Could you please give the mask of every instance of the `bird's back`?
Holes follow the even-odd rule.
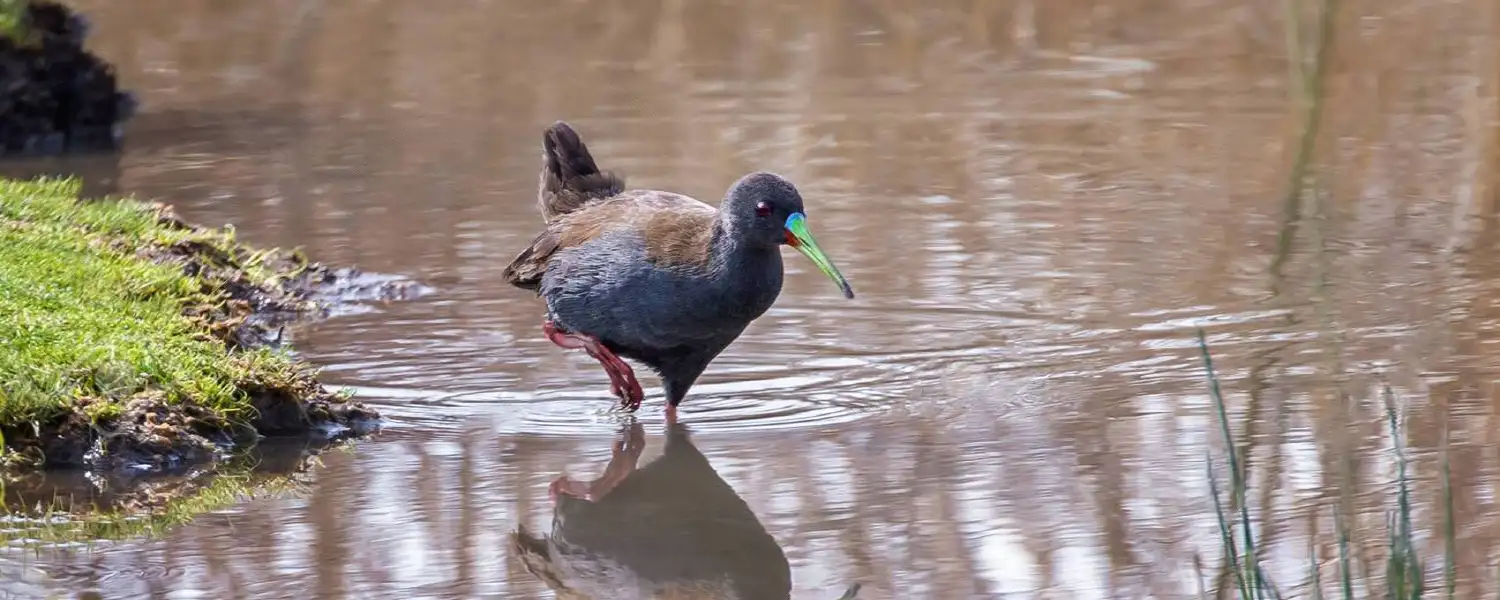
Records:
[[[539,292],[543,277],[560,252],[592,246],[592,251],[613,251],[618,249],[605,247],[630,240],[641,246],[648,260],[657,267],[674,267],[706,263],[716,211],[705,203],[680,194],[651,190],[630,190],[605,199],[595,200],[568,212],[556,215],[520,254],[506,268],[502,276],[512,285]]]
[[[567,123],[557,122],[546,130],[543,137],[544,161],[540,171],[537,202],[545,227],[503,271],[503,278],[512,285],[539,292],[542,279],[558,251],[578,247],[610,234],[622,233],[639,237],[653,263],[665,266],[688,264],[705,260],[716,210],[705,203],[684,195],[656,190],[626,190],[623,178],[611,172],[600,170],[581,138]]]

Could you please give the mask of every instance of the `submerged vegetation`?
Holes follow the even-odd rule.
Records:
[[[1284,590],[1270,579],[1258,556],[1251,515],[1246,500],[1246,475],[1229,422],[1220,384],[1204,334],[1199,330],[1198,341],[1215,413],[1227,455],[1230,510],[1225,508],[1211,456],[1208,461],[1210,489],[1216,511],[1219,532],[1231,589],[1239,600],[1273,600],[1285,597]],[[1373,584],[1365,577],[1361,588],[1367,588],[1368,596],[1397,600],[1418,600],[1427,592],[1426,565],[1415,540],[1412,524],[1411,483],[1397,399],[1388,385],[1383,388],[1382,398],[1396,466],[1394,507],[1388,513],[1385,570]],[[1349,518],[1335,507],[1334,520],[1338,549],[1335,584],[1332,590],[1325,590],[1316,552],[1310,552],[1306,597],[1351,600],[1360,596],[1355,596],[1355,566],[1349,550],[1350,539]],[[1445,452],[1442,458],[1442,488],[1445,550],[1444,577],[1446,597],[1452,598],[1455,590],[1455,531],[1447,459]]]
[[[283,321],[326,306],[317,293],[341,277],[295,252],[253,251],[237,243],[232,230],[212,230],[186,225],[163,206],[120,200],[79,202],[77,182],[69,180],[31,182],[0,181],[0,445],[6,465],[165,468],[211,460],[229,448],[267,435],[362,427],[373,423],[376,414],[321,387],[310,368],[275,350]]]

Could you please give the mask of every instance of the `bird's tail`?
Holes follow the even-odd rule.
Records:
[[[617,195],[624,190],[624,179],[610,172],[600,170],[579,136],[566,122],[558,121],[544,131],[544,163],[540,174],[538,203],[545,222],[551,222],[554,218],[578,209],[591,201]]]

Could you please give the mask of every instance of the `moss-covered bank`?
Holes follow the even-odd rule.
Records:
[[[276,349],[282,324],[326,309],[337,299],[324,294],[330,288],[347,285],[351,273],[311,263],[298,252],[246,249],[231,232],[185,225],[167,207],[125,200],[79,201],[76,181],[0,182],[0,434],[4,435],[2,464],[10,469],[41,466],[156,471],[211,461],[262,436],[312,433],[335,436],[368,431],[379,417],[371,410],[321,387],[312,369]],[[384,283],[378,292],[387,297],[403,294],[405,286]]]

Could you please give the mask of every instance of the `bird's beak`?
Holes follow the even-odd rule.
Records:
[[[846,298],[852,299],[854,295],[851,287],[842,275],[820,248],[807,227],[805,215],[799,212],[790,215],[785,223],[787,243],[810,259],[820,270],[837,284]]]

